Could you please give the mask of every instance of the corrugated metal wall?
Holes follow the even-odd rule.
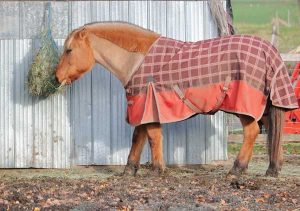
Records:
[[[92,72],[73,84],[66,92],[43,100],[29,96],[26,87],[27,74],[32,58],[38,47],[38,41],[36,37],[43,19],[44,2],[0,2],[0,149],[0,168],[24,168],[28,167],[51,168],[64,168],[76,165],[98,164],[100,165],[125,164],[129,151],[133,129],[125,121],[126,112],[125,93],[120,82],[100,66],[96,65]],[[119,20],[131,22],[160,33],[165,36],[177,39],[194,41],[217,36],[217,30],[211,17],[207,1],[73,1],[71,2],[53,2],[53,34],[59,46],[63,46],[63,40],[67,35],[69,31],[86,23],[96,21]],[[222,160],[227,158],[225,115],[220,112],[213,116],[205,116],[199,115],[186,121],[164,125],[164,152],[166,163],[171,164],[183,164],[208,163],[213,160]],[[143,151],[142,162],[150,160],[149,146]]]

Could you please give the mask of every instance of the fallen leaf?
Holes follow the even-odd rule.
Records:
[[[265,193],[264,192],[263,197],[267,199],[270,198],[271,195],[267,193]]]
[[[206,201],[204,197],[205,196],[199,195],[197,198],[197,202],[201,203]]]
[[[213,184],[209,187],[210,191],[215,191],[216,189],[215,185]]]
[[[254,200],[258,203],[264,203],[266,201],[262,198],[258,198]]]
[[[239,207],[238,210],[241,211],[247,211],[250,210],[244,207]]]
[[[232,195],[236,196],[240,194],[238,192],[234,192],[233,191]]]
[[[222,205],[226,205],[226,201],[222,199],[220,201],[221,206]]]
[[[295,204],[297,204],[297,199],[292,199],[292,203]]]

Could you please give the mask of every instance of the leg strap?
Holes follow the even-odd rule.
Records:
[[[203,111],[202,111],[189,100],[190,99],[185,98],[185,96],[183,92],[176,83],[173,87],[173,89],[178,96],[184,103],[186,105],[192,110],[197,113],[203,113]],[[218,99],[215,107],[216,108],[211,111],[208,113],[213,113],[217,111],[221,106],[225,98],[227,92],[229,88],[229,85],[231,81],[231,77],[229,76],[227,76],[225,80],[224,84],[222,88],[222,93]]]

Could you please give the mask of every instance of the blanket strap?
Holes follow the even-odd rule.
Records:
[[[184,103],[185,104],[192,110],[197,113],[202,113],[190,100],[186,99],[184,94],[177,84],[173,86],[173,88],[176,93],[179,97]]]
[[[231,77],[229,76],[227,76],[225,80],[224,84],[222,88],[222,94],[218,100],[217,104],[216,105],[215,109],[214,109],[209,113],[215,113],[221,106],[226,96],[226,94],[229,88],[229,85],[231,81]]]
[[[181,90],[177,84],[176,83],[173,87],[174,90],[178,96],[184,103],[185,104],[192,110],[197,113],[203,113],[203,111],[202,111],[195,106],[190,100],[186,99],[184,94],[182,90]],[[213,113],[215,112],[219,109],[223,102],[227,92],[229,88],[230,80],[231,82],[231,77],[229,76],[227,76],[225,80],[224,84],[222,88],[222,94],[220,98],[218,100],[216,107],[209,113]]]

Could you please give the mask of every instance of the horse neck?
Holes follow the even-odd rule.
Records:
[[[136,34],[132,35],[132,28],[130,28],[131,32],[131,36],[128,36],[123,28],[123,33],[118,34],[114,33],[99,33],[99,31],[91,30],[91,33],[89,34],[89,38],[96,62],[104,66],[108,70],[114,74],[121,82],[125,86],[135,70],[136,70],[144,58],[145,54],[146,54],[153,43],[160,35],[150,32],[147,34],[145,30],[141,32],[141,29],[137,30]],[[135,38],[137,37],[141,38],[138,40]]]
[[[137,68],[138,64],[142,61],[144,57],[143,54],[137,53],[132,53],[125,50],[114,44],[106,39],[100,38],[94,35],[90,35],[90,41],[93,51],[96,62],[102,65],[109,71],[115,75],[121,82],[125,86],[131,75],[133,71]]]

